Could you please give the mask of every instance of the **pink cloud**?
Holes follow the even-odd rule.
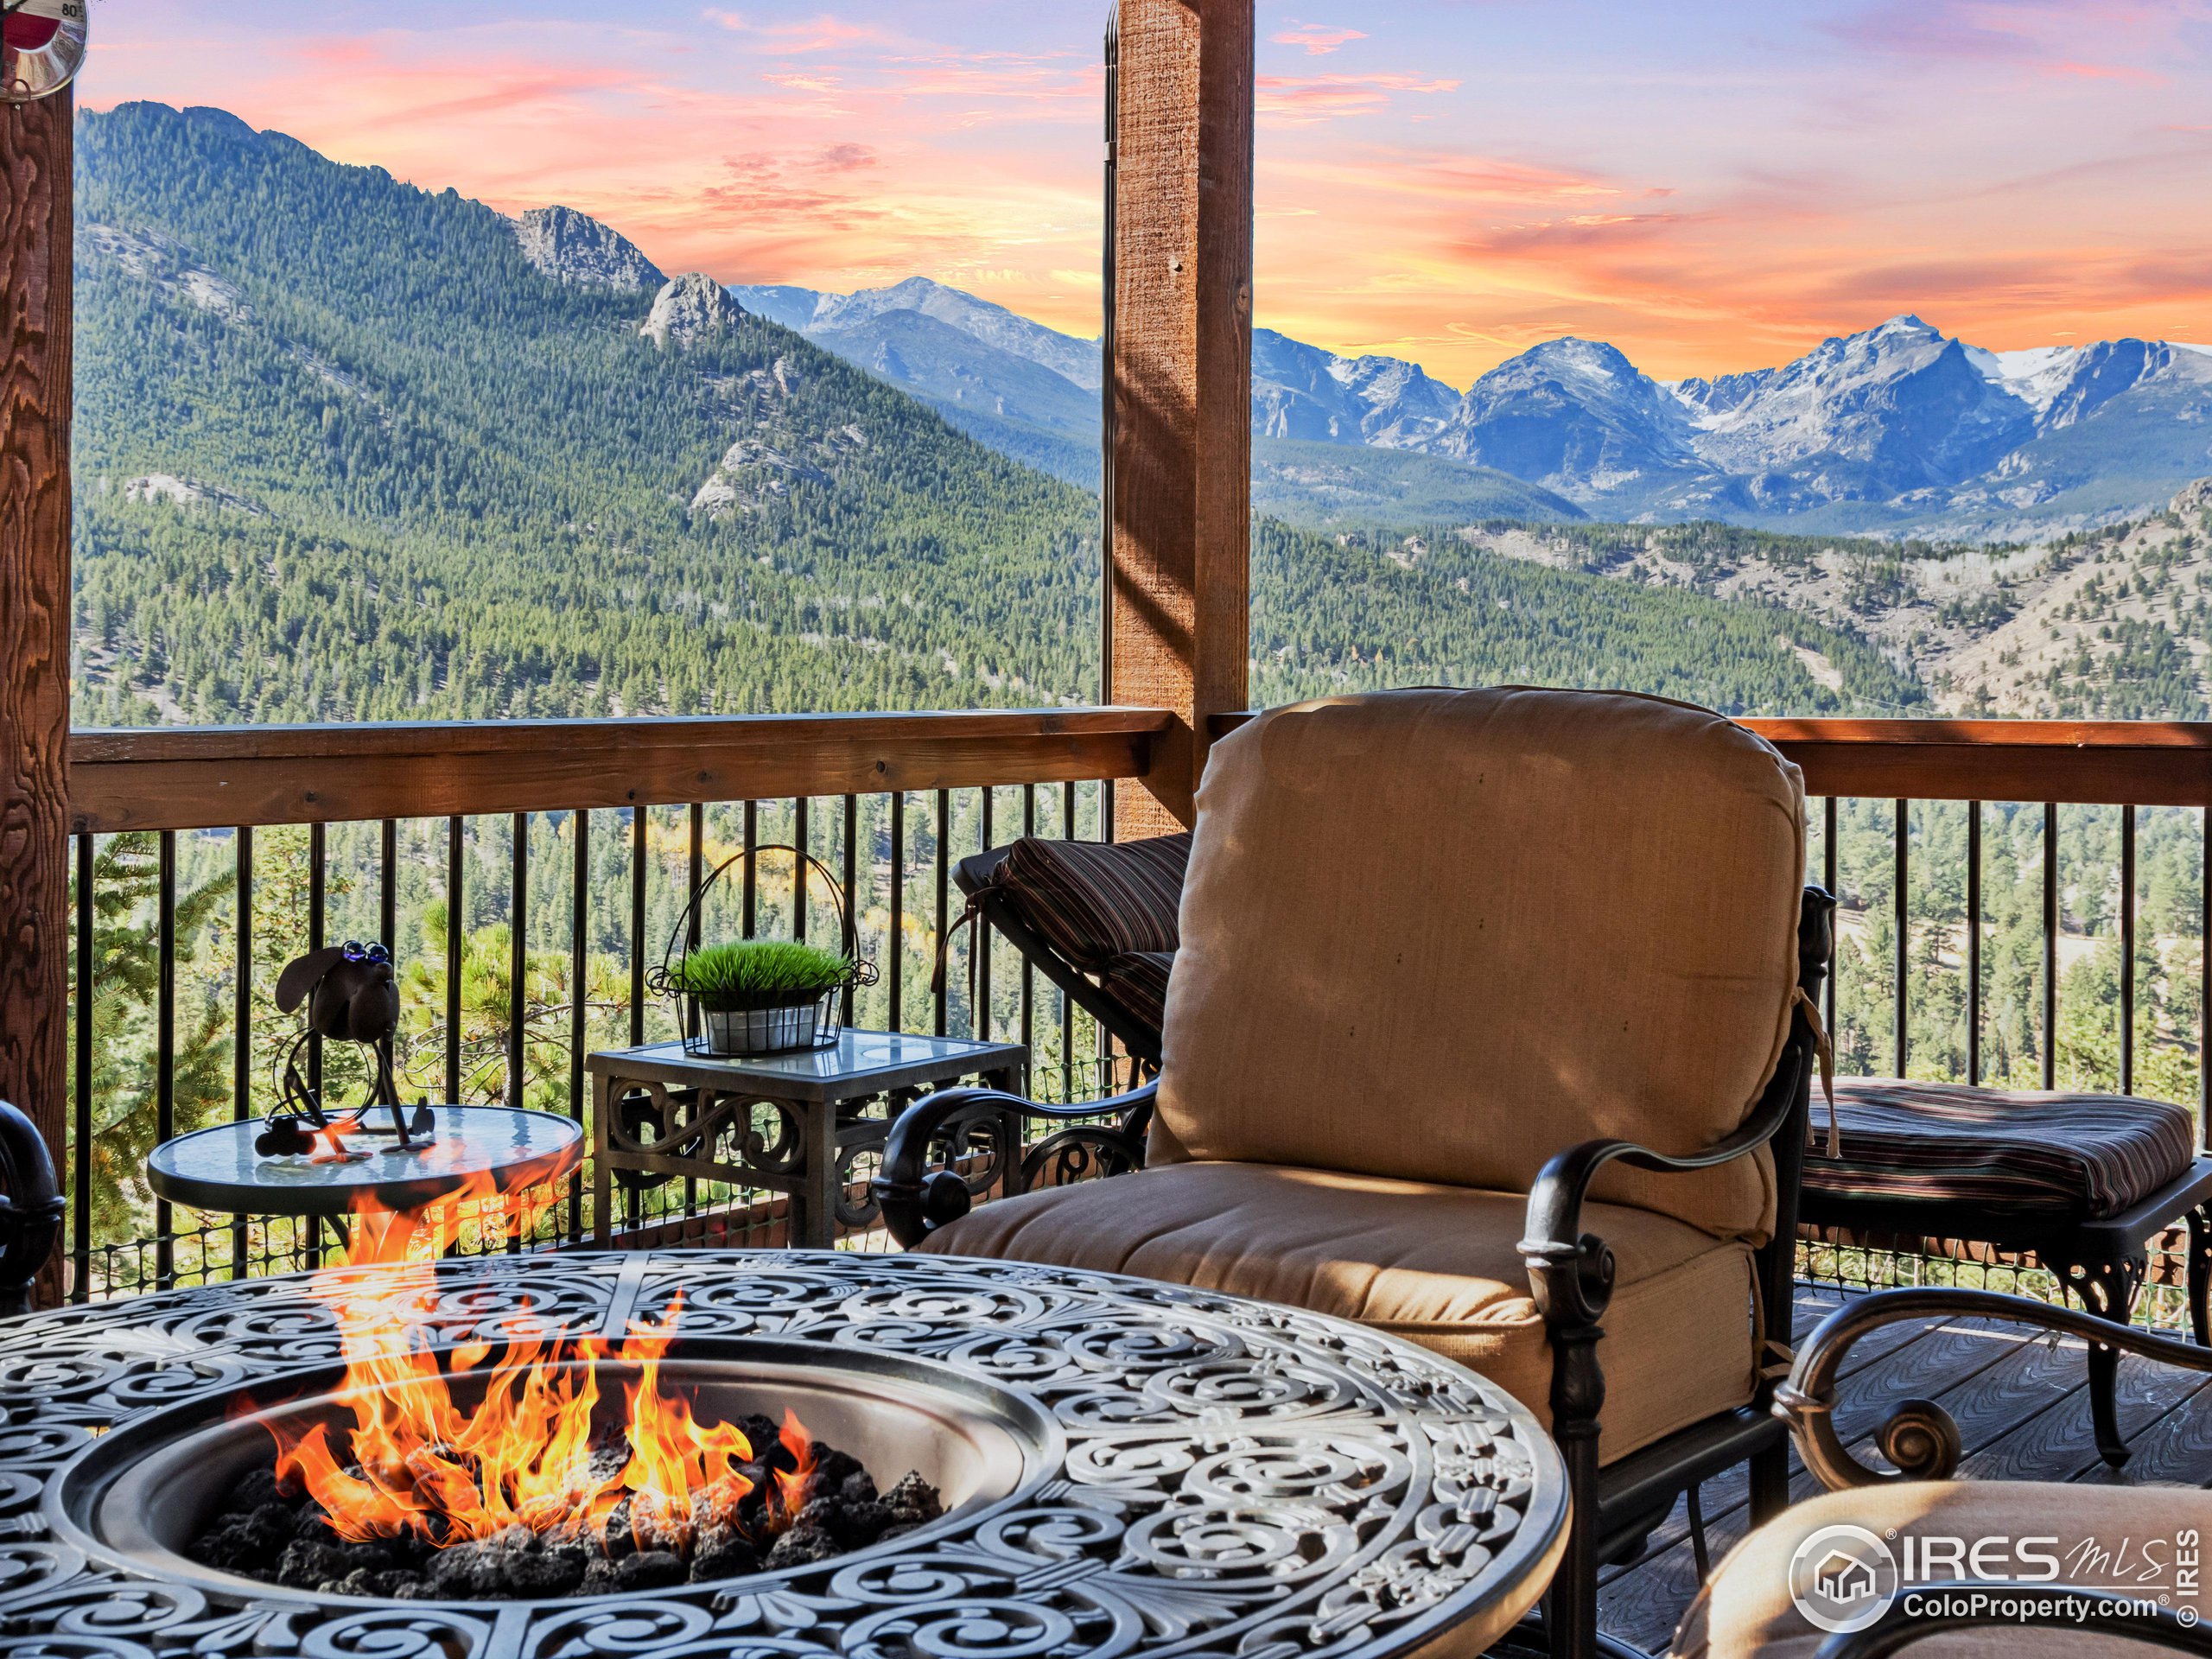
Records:
[[[747,35],[755,50],[773,54],[793,54],[828,50],[883,39],[876,30],[825,15],[809,21],[760,23],[738,12],[710,6],[701,14],[702,19],[728,31]]]
[[[1327,55],[1350,41],[1370,38],[1364,32],[1350,29],[1301,22],[1294,24],[1291,29],[1271,37],[1276,44],[1303,46],[1309,55]]]
[[[1323,74],[1305,77],[1260,76],[1257,79],[1257,109],[1260,115],[1297,124],[1377,113],[1389,106],[1395,94],[1430,95],[1456,92],[1463,83],[1456,79],[1432,79],[1411,75],[1382,73],[1364,75]]]

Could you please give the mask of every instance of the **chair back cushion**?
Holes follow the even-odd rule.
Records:
[[[1584,1140],[1620,1136],[1678,1156],[1706,1147],[1739,1127],[1775,1071],[1790,1030],[1805,848],[1802,778],[1769,744],[1714,713],[1645,696],[1545,690],[1396,691],[1278,709],[1216,745],[1203,782],[1165,1026],[1165,1063],[1152,1158],[1274,1163],[1525,1193],[1550,1156]],[[1774,1221],[1773,1164],[1764,1154],[1709,1171],[1671,1176],[1611,1166],[1593,1191],[1731,1236],[1763,1237]]]
[[[1103,972],[1116,958],[1136,954],[1172,953],[1177,949],[1178,909],[1192,838],[1188,834],[1128,842],[1099,843],[1027,837],[1012,844],[992,880],[1036,932],[1068,961],[1088,972]]]

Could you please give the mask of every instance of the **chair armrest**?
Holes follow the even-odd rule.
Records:
[[[2200,1372],[2212,1372],[2212,1351],[2124,1325],[2084,1313],[2002,1293],[1954,1288],[1922,1288],[1880,1292],[1854,1298],[1821,1322],[1799,1351],[1789,1378],[1777,1391],[1772,1409],[1790,1428],[1804,1465],[1831,1491],[1906,1480],[1946,1479],[1955,1473],[1962,1452],[1958,1427],[1947,1411],[1929,1401],[1905,1401],[1877,1433],[1877,1445],[1897,1473],[1872,1470],[1853,1457],[1833,1427],[1840,1371],[1845,1356],[1860,1338],[1890,1324],[1932,1317],[1996,1319],[2021,1322],[2083,1338],[2094,1344]]]
[[[1817,1650],[1816,1659],[1887,1659],[1923,1639],[1961,1630],[2053,1628],[2124,1638],[2193,1654],[2212,1656],[2212,1630],[2145,1595],[2132,1596],[2106,1589],[2043,1583],[1968,1580],[1916,1586],[1899,1596],[1889,1611],[1866,1630],[1829,1636]],[[1986,1605],[1987,1599],[2014,1605],[2003,1615]],[[1986,1599],[1978,1610],[1973,1603],[1976,1597]]]
[[[1055,1107],[998,1090],[975,1087],[951,1088],[925,1097],[899,1116],[889,1134],[880,1174],[870,1186],[887,1227],[902,1247],[914,1249],[930,1233],[969,1214],[975,1197],[967,1181],[950,1168],[928,1169],[931,1145],[948,1130],[971,1121],[1040,1120],[1067,1124],[1103,1154],[1135,1169],[1143,1164],[1145,1136],[1160,1085],[1155,1081],[1134,1091],[1090,1103]],[[1005,1176],[1010,1192],[1020,1190],[1020,1148],[999,1147],[993,1177]],[[1120,1117],[1117,1126],[1102,1125],[1087,1121],[1109,1116]]]
[[[1610,1301],[1615,1270],[1612,1256],[1600,1239],[1582,1230],[1581,1212],[1592,1181],[1606,1166],[1618,1161],[1639,1169],[1663,1173],[1687,1173],[1723,1166],[1766,1146],[1789,1122],[1809,1082],[1808,1062],[1815,1039],[1802,1012],[1793,1018],[1791,1038],[1772,1078],[1745,1123],[1721,1140],[1694,1154],[1666,1154],[1623,1139],[1601,1139],[1584,1142],[1554,1155],[1542,1169],[1529,1195],[1526,1235],[1517,1249],[1528,1264],[1534,1300],[1548,1325],[1596,1324]]]

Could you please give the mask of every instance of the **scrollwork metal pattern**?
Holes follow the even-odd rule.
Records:
[[[1295,1653],[1382,1658],[1418,1649],[1458,1620],[1525,1604],[1565,1527],[1558,1459],[1529,1414],[1478,1378],[1409,1345],[1348,1324],[1204,1292],[1024,1264],[827,1253],[684,1252],[441,1262],[432,1319],[452,1342],[558,1325],[576,1335],[617,1336],[632,1319],[678,1317],[683,1334],[767,1336],[896,1351],[1026,1393],[1058,1421],[1066,1445],[1058,1465],[1002,1500],[963,1510],[893,1553],[615,1601],[492,1605],[238,1600],[148,1576],[141,1563],[94,1559],[52,1535],[45,1517],[62,1471],[98,1434],[186,1401],[232,1396],[276,1367],[337,1357],[336,1317],[301,1278],[212,1287],[42,1316],[6,1327],[0,1370],[0,1659],[231,1659],[278,1653],[334,1659],[1057,1659],[1174,1654],[1228,1659]]]

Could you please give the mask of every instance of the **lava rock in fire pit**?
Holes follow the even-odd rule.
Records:
[[[695,1537],[690,1576],[692,1582],[709,1582],[721,1579],[742,1576],[760,1569],[760,1553],[752,1541],[734,1525],[712,1523],[702,1529]]]
[[[636,1592],[665,1587],[685,1582],[690,1572],[681,1556],[674,1550],[652,1549],[628,1555],[615,1565],[615,1586],[622,1592]]]
[[[816,1563],[903,1535],[943,1514],[940,1495],[918,1474],[910,1472],[887,1493],[852,1456],[817,1440],[796,1455],[770,1421],[755,1415],[741,1425],[758,1452],[742,1471],[752,1488],[733,1503],[728,1490],[697,1495],[687,1514],[650,1497],[624,1496],[607,1516],[603,1542],[575,1525],[543,1535],[516,1525],[493,1537],[442,1548],[410,1532],[364,1541],[341,1537],[313,1497],[264,1465],[237,1481],[188,1554],[204,1566],[316,1594],[413,1601],[549,1600],[576,1596],[628,1594]],[[632,1461],[626,1443],[594,1447],[591,1479],[603,1485],[620,1478]],[[804,1467],[804,1480],[779,1482]]]

